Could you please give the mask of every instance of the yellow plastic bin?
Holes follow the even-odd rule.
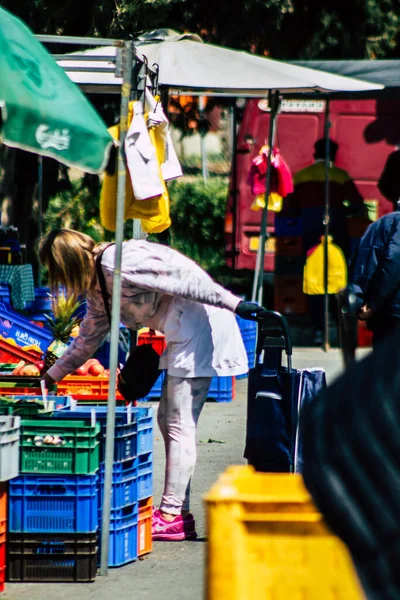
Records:
[[[249,466],[235,466],[229,468],[219,479],[206,496],[208,540],[206,559],[206,599],[213,600],[359,600],[364,598],[349,554],[343,543],[329,531],[305,487],[300,475],[257,473]]]

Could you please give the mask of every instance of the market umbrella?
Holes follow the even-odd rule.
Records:
[[[138,55],[145,57],[150,67],[154,64],[159,65],[159,84],[169,88],[170,94],[178,91],[193,94],[239,97],[259,97],[264,95],[270,90],[281,90],[285,93],[309,92],[313,90],[320,92],[355,92],[381,89],[382,86],[355,79],[270,59],[246,52],[206,43],[197,35],[188,33],[182,34],[170,29],[160,29],[146,33],[135,39],[135,48]],[[77,61],[72,54],[58,61],[72,80],[90,91],[109,91],[113,88],[117,90],[121,85],[121,79],[115,77],[113,61],[117,48],[104,46],[75,54]],[[89,57],[87,62],[81,61],[84,56]],[[103,71],[108,67],[109,73]],[[94,66],[99,72],[93,71]]]
[[[51,55],[35,37],[23,22],[4,9],[0,7],[0,141],[6,145],[53,158],[69,166],[73,166],[90,173],[98,173],[103,170],[107,162],[109,150],[113,142],[103,121],[79,89],[56,63]]]

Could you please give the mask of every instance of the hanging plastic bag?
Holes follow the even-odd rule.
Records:
[[[325,293],[324,280],[324,237],[322,237],[321,242],[315,246],[308,252],[303,274],[303,293],[310,295],[321,295]],[[347,286],[347,267],[346,260],[342,251],[338,246],[333,243],[331,236],[328,236],[328,294],[335,294]]]
[[[159,157],[161,166],[161,170],[164,181],[168,181],[179,177],[183,175],[182,169],[173,145],[172,138],[169,127],[169,122],[165,114],[159,99],[154,98],[147,87],[145,91],[146,106],[149,106],[151,112],[148,115],[148,128],[154,130],[156,144],[162,148],[162,153]]]
[[[157,196],[163,193],[164,185],[154,143],[154,139],[150,138],[146,120],[143,111],[143,106],[141,102],[137,101],[133,103],[133,115],[125,140],[125,147],[126,159],[132,185],[134,196],[136,200],[146,200]],[[162,154],[161,160],[165,157]]]
[[[133,196],[131,205],[128,208],[128,212],[136,216],[130,218],[140,218],[143,230],[147,233],[160,233],[166,229],[171,225],[170,212],[170,204],[168,191],[164,182],[161,176],[161,170],[159,158],[163,151],[163,148],[159,140],[157,140],[153,129],[149,129],[149,134],[151,142],[155,148],[159,172],[163,187],[163,193],[159,196],[142,201],[138,201]]]
[[[290,170],[288,166],[282,157],[278,148],[273,149],[273,163],[276,170],[278,183],[278,194],[283,198],[293,192],[294,188],[293,183],[293,179]]]
[[[271,172],[270,189],[272,193],[277,193],[283,198],[293,192],[293,180],[289,168],[283,159],[278,148],[274,148],[271,157]],[[265,194],[266,190],[266,175],[268,162],[269,150],[269,146],[263,146],[260,150],[258,155],[252,160],[252,164],[246,181],[250,185],[252,194],[256,196]]]
[[[268,210],[275,212],[279,212],[282,210],[283,202],[282,196],[275,192],[272,192],[268,198]],[[261,194],[256,196],[253,202],[250,207],[251,210],[256,211],[262,210],[265,206],[265,194]]]

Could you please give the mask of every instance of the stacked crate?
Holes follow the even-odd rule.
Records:
[[[238,324],[246,351],[248,363],[248,368],[250,369],[254,367],[255,360],[255,356],[257,333],[257,325],[256,321],[244,319],[236,315],[236,320]],[[236,375],[236,379],[241,379],[246,378],[249,374],[245,374],[237,376]]]
[[[19,409],[22,414],[20,444],[20,475],[10,482],[9,490],[8,581],[33,581],[86,582],[95,580],[97,568],[98,536],[98,481],[100,438],[100,425],[85,419],[58,419],[47,414],[34,414],[34,407],[27,402]]]
[[[150,552],[152,548],[151,533],[153,478],[153,408],[133,408],[129,407],[116,407],[115,434],[113,463],[108,566],[118,567],[136,560],[140,556]],[[78,406],[71,410],[62,410],[55,414],[59,419],[90,417],[100,424],[101,431],[99,481],[99,507],[98,516],[99,534],[101,540],[102,514],[104,498],[105,454],[107,407],[103,406]]]
[[[138,433],[137,413],[129,408],[117,409],[115,428],[114,457],[112,477],[111,511],[110,516],[108,559],[108,567],[118,567],[133,561],[137,559],[138,525],[138,474],[137,455]],[[106,429],[106,411],[101,407],[96,407],[96,417],[100,419],[102,430],[102,453],[100,469],[100,477],[99,527],[101,536],[102,518],[102,512],[104,501],[105,449]]]
[[[307,300],[303,290],[303,275],[304,263],[302,241],[302,220],[299,218],[294,218],[282,216],[275,216],[275,223],[276,248],[275,259],[274,288],[274,310],[286,315],[296,314],[305,314],[307,311]]]
[[[152,548],[152,540],[151,531],[153,507],[153,408],[140,407],[133,410],[137,413],[138,431],[138,456],[137,460],[138,470],[138,557],[150,552]]]
[[[211,399],[220,402],[230,402],[234,397],[234,387],[235,381],[234,377],[219,377],[215,376],[212,379],[207,399]],[[166,347],[165,336],[161,333],[144,329],[139,332],[138,343],[139,345],[146,344],[151,344],[154,349],[161,355]],[[145,401],[161,398],[162,388],[165,378],[165,372],[161,372],[160,376],[153,387],[148,396],[140,400]]]
[[[6,571],[6,548],[7,526],[7,509],[8,487],[7,482],[18,475],[19,467],[19,445],[20,423],[20,417],[14,416],[0,416],[0,592],[4,591]]]
[[[33,324],[28,318],[16,312],[8,305],[0,304],[0,339],[17,347],[28,352],[35,352],[40,355],[45,352],[53,340],[53,336],[49,330],[43,328]],[[11,362],[6,360],[1,359],[1,362]]]

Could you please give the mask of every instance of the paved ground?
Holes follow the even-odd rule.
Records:
[[[196,518],[199,539],[195,542],[173,543],[156,543],[152,554],[145,559],[118,569],[110,569],[108,577],[98,577],[95,583],[86,585],[78,584],[7,584],[6,591],[1,600],[43,600],[49,598],[83,600],[89,599],[104,600],[201,600],[203,596],[203,568],[205,545],[205,526],[202,496],[211,486],[228,465],[243,463],[244,432],[245,428],[247,379],[236,382],[236,399],[230,403],[207,403],[200,420],[198,436],[198,461],[192,493],[192,509]],[[299,368],[308,367],[323,367],[326,371],[329,384],[342,370],[342,364],[338,349],[332,349],[326,354],[318,349],[295,349],[294,366]],[[163,446],[158,430],[156,428],[154,446],[154,458],[155,501],[158,502],[162,488],[164,467]],[[209,439],[222,441],[225,443],[206,443]],[[360,357],[366,353],[362,350]]]

